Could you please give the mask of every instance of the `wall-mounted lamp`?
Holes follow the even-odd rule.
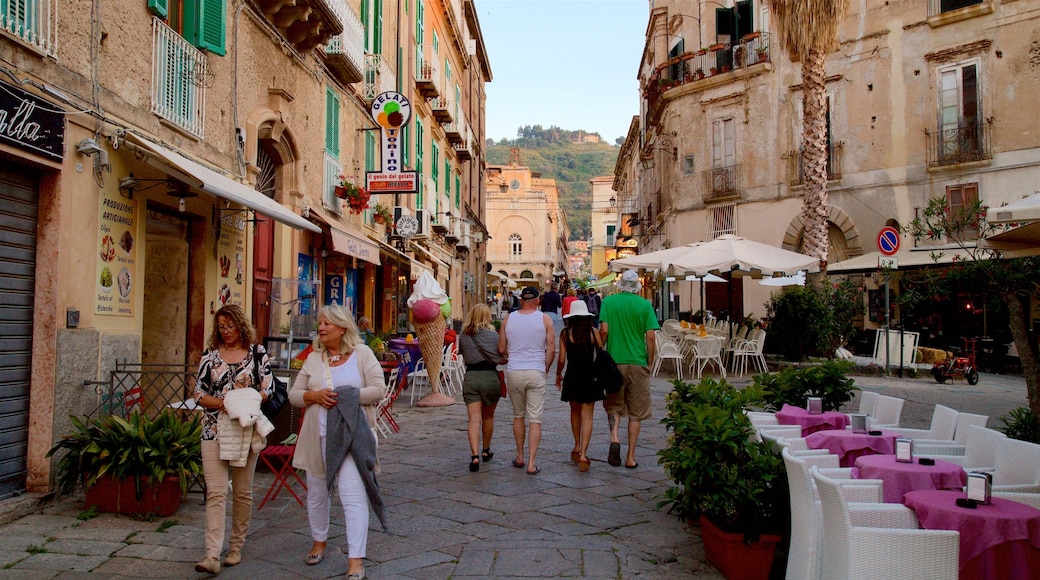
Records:
[[[161,185],[175,186],[170,183],[174,181],[170,178],[137,178],[131,173],[119,180],[118,189],[121,195],[129,199],[133,199],[134,192],[145,191]],[[143,185],[148,182],[152,185]]]
[[[611,207],[615,207],[617,202],[617,198],[615,196],[611,196],[608,201],[610,206]]]
[[[178,205],[178,211],[182,212],[186,211],[186,204],[185,199],[199,196],[196,192],[192,191],[188,185],[184,183],[171,178],[169,181],[170,188],[167,192],[167,195],[179,198]]]
[[[78,153],[89,156],[95,155],[103,151],[99,144],[92,138],[86,138],[77,143],[76,148]]]

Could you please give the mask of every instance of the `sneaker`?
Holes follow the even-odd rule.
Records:
[[[196,572],[200,572],[214,574],[218,574],[221,568],[219,560],[215,557],[206,557],[201,561],[196,563],[194,567]]]
[[[239,564],[241,561],[241,554],[240,550],[230,550],[225,557],[224,562],[224,566],[233,566]]]

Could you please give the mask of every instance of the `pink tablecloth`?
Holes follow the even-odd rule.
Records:
[[[894,454],[894,440],[899,436],[895,433],[883,430],[882,435],[871,435],[864,433],[856,433],[850,430],[824,430],[809,435],[804,439],[809,447],[815,449],[826,449],[839,457],[839,464],[843,467],[853,467],[856,459],[864,455],[877,454]]]
[[[895,461],[895,455],[865,455],[856,459],[854,477],[865,479],[879,479],[883,481],[884,503],[900,503],[905,493],[916,490],[959,489],[966,485],[966,473],[960,465],[936,459],[935,465],[929,466],[919,464],[916,457],[913,463],[903,463]]]
[[[954,530],[960,532],[960,578],[981,578],[1022,579],[1035,578],[1040,566],[1040,511],[1029,506],[1000,498],[993,498],[990,505],[980,505],[974,509],[958,507],[955,503],[956,498],[965,496],[961,491],[921,490],[906,493],[902,502],[916,512],[922,528]]]
[[[844,429],[851,422],[847,414],[835,411],[828,411],[823,413],[811,414],[806,409],[786,404],[775,415],[778,422],[783,425],[799,425],[802,429],[802,436],[805,437],[820,430]]]

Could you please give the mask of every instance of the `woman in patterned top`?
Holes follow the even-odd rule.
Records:
[[[271,393],[273,382],[268,356],[262,345],[255,345],[255,331],[238,305],[229,305],[221,308],[214,315],[208,349],[201,358],[194,397],[197,403],[204,411],[201,447],[203,468],[206,484],[206,557],[194,566],[197,572],[218,573],[221,565],[219,559],[224,539],[229,468],[233,491],[232,526],[229,549],[224,561],[224,566],[233,566],[241,562],[241,552],[249,526],[252,510],[252,482],[258,454],[250,451],[246,467],[231,467],[229,461],[221,460],[217,431],[217,415],[224,411],[224,396],[232,388],[253,388],[259,391],[264,401]]]

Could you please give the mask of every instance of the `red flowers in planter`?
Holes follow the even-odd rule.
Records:
[[[339,185],[336,186],[334,192],[337,197],[346,201],[350,212],[354,214],[359,214],[369,207],[369,202],[371,195],[365,188],[356,185],[351,182],[344,176],[340,174],[339,179]]]

